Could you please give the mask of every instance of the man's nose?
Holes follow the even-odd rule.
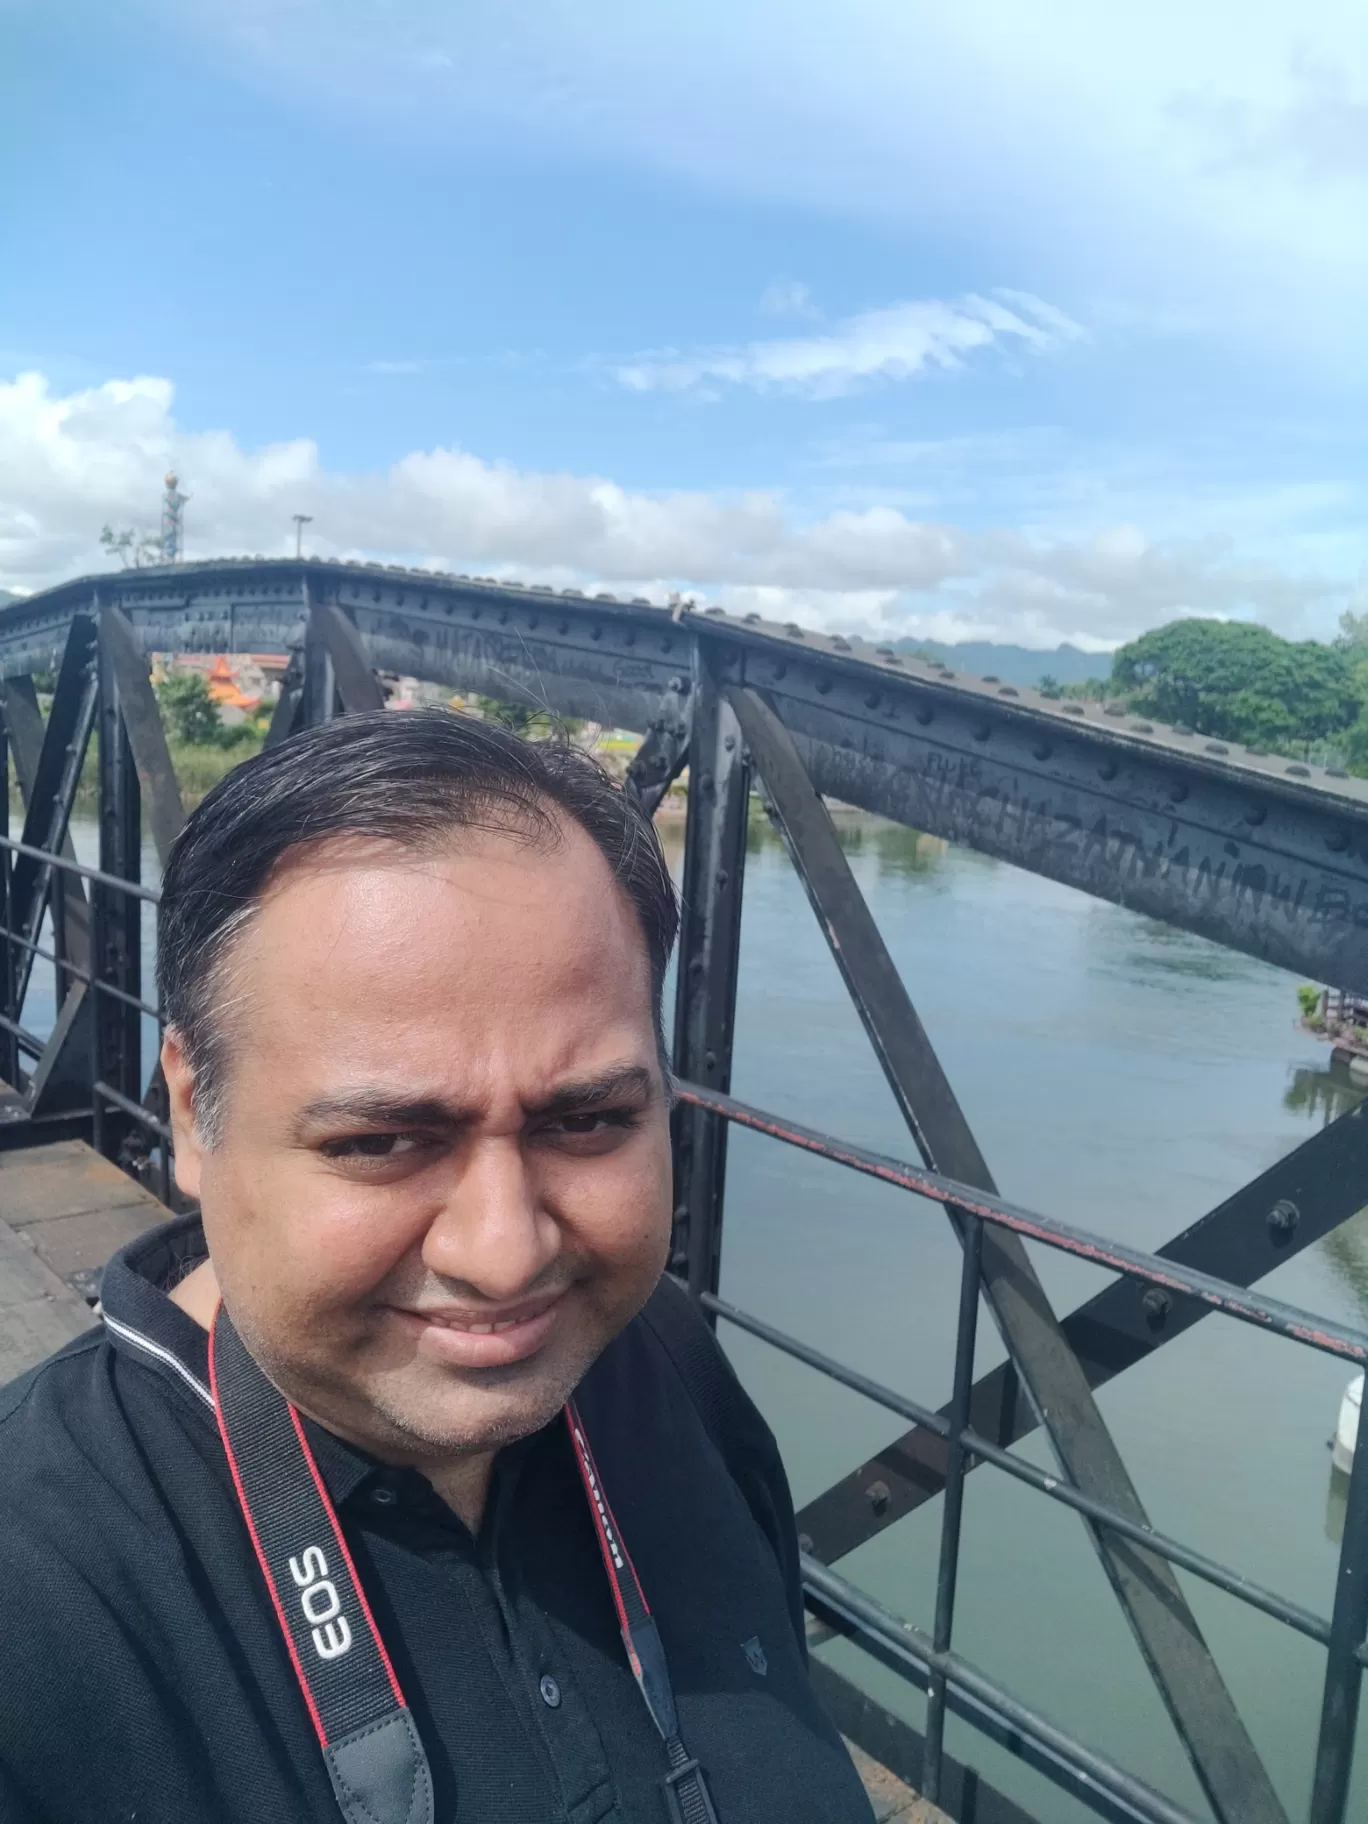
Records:
[[[421,1250],[425,1267],[442,1277],[464,1282],[492,1302],[506,1302],[525,1294],[561,1251],[559,1224],[540,1204],[520,1147],[512,1138],[490,1138],[464,1149],[442,1210],[428,1230]]]

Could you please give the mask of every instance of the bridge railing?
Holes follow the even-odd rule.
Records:
[[[734,645],[702,621],[666,636],[689,649],[626,785],[649,810],[687,763],[689,782],[672,1063],[681,1091],[674,1117],[675,1217],[669,1264],[712,1320],[736,1326],[895,1414],[910,1430],[804,1507],[799,1516],[806,1601],[812,1615],[929,1696],[924,1734],[873,1706],[826,1663],[815,1664],[818,1687],[843,1729],[953,1813],[981,1824],[1024,1824],[1028,1814],[945,1751],[945,1716],[953,1712],[1023,1758],[1101,1818],[1170,1824],[1193,1815],[1003,1687],[953,1649],[964,1477],[985,1465],[1076,1511],[1100,1559],[1214,1816],[1222,1824],[1289,1824],[1284,1809],[1188,1606],[1174,1567],[1200,1578],[1325,1648],[1326,1665],[1307,1824],[1345,1824],[1368,1619],[1368,1450],[1354,1459],[1331,1616],[1319,1616],[1151,1526],[1094,1398],[1095,1389],[1215,1313],[1359,1364],[1368,1339],[1248,1290],[1368,1203],[1368,1107],[1345,1114],[1153,1254],[1003,1202],[845,858],[824,803],[773,694],[751,684]],[[143,920],[159,895],[140,879],[143,822],[163,864],[184,814],[137,633],[115,602],[96,600],[71,616],[47,719],[27,677],[0,680],[0,758],[11,758],[26,808],[19,837],[0,808],[0,1076],[0,1147],[79,1133],[175,1203],[164,1088],[143,1049],[144,1023],[161,1021],[143,989]],[[723,1299],[721,1285],[727,1131],[747,1126],[941,1205],[964,1249],[952,1399],[938,1411],[861,1374]],[[781,835],[908,1128],[921,1165],[879,1155],[749,1108],[729,1095],[749,800],[757,790]],[[267,740],[382,700],[359,629],[341,602],[307,604],[302,638]],[[898,1618],[833,1567],[842,1557],[937,1494],[944,1494],[935,1614],[928,1630]],[[1077,1310],[1056,1317],[1025,1248],[1029,1241],[1111,1270],[1113,1283]],[[99,864],[87,867],[72,853],[68,829],[84,758],[98,727]],[[53,969],[55,1019],[46,1035],[22,1023],[34,965]],[[1001,1332],[1008,1360],[975,1378],[980,1302]],[[1010,1447],[1040,1425],[1059,1465],[1048,1475]]]
[[[943,1440],[947,1455],[934,1625],[929,1633],[892,1613],[806,1550],[801,1561],[807,1603],[816,1616],[929,1695],[919,1789],[934,1800],[942,1793],[945,1712],[950,1705],[998,1739],[1015,1734],[1028,1761],[1104,1816],[1156,1824],[1194,1824],[1190,1813],[1102,1754],[1090,1749],[952,1651],[964,1477],[976,1464],[988,1464],[1124,1539],[1132,1541],[1327,1648],[1327,1659],[1309,1824],[1342,1824],[1346,1809],[1363,1670],[1368,1661],[1368,1449],[1356,1452],[1350,1476],[1332,1616],[1328,1619],[1250,1580],[1239,1571],[1089,1495],[975,1431],[970,1418],[985,1228],[1007,1231],[1123,1276],[1167,1300],[1183,1299],[1356,1365],[1368,1364],[1368,1335],[1149,1253],[984,1195],[977,1189],[683,1082],[678,1098],[693,1107],[939,1204],[958,1215],[964,1242],[951,1402],[940,1413],[825,1354],[709,1291],[699,1295],[705,1310]]]

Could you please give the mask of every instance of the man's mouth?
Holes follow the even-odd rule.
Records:
[[[455,1308],[408,1309],[393,1306],[396,1315],[413,1336],[418,1353],[450,1366],[469,1368],[505,1367],[537,1354],[552,1335],[566,1301],[565,1290],[492,1314],[472,1312]]]
[[[428,1323],[474,1335],[501,1334],[535,1320],[558,1303],[563,1294],[559,1292],[519,1308],[510,1314],[494,1319],[435,1309],[415,1311],[411,1314]]]

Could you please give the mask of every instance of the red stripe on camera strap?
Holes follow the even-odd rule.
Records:
[[[209,1336],[209,1373],[218,1424],[237,1500],[343,1815],[350,1824],[432,1824],[434,1807],[429,1765],[297,1411],[272,1384],[246,1348],[220,1303]],[[571,1400],[564,1412],[634,1679],[664,1744],[670,1769],[661,1783],[671,1824],[719,1824],[702,1770],[683,1745],[663,1645],[599,1475],[577,1407]]]
[[[430,1769],[297,1410],[273,1386],[247,1350],[220,1303],[210,1332],[209,1372],[218,1425],[239,1506],[343,1815],[353,1824],[432,1824],[433,1804]]]
[[[680,1734],[675,1701],[663,1646],[643,1589],[608,1500],[574,1399],[563,1408],[615,1605],[631,1671],[666,1749],[671,1769],[662,1782],[672,1824],[718,1824],[702,1767],[687,1751]]]

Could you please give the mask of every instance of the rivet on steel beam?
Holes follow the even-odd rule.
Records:
[[[871,710],[876,709],[880,701],[880,693],[876,690],[868,692],[863,702],[866,708]]]
[[[798,1541],[801,1551],[810,1554],[813,1552],[815,1543],[811,1536],[805,1533],[798,1534]]]
[[[1142,1309],[1150,1326],[1156,1328],[1163,1324],[1169,1314],[1171,1303],[1168,1293],[1158,1286],[1150,1286],[1144,1293],[1141,1300]]]
[[[1269,1229],[1275,1241],[1285,1241],[1293,1234],[1300,1221],[1300,1211],[1297,1205],[1289,1199],[1280,1199],[1270,1210],[1268,1218]]]
[[[1034,758],[1041,762],[1048,761],[1052,756],[1053,750],[1051,742],[1040,740],[1033,745],[1032,752]]]
[[[866,1487],[865,1494],[875,1515],[882,1515],[887,1509],[891,1500],[891,1492],[887,1483],[881,1480],[877,1480]]]
[[[832,688],[832,680],[828,678],[824,677],[818,680],[817,687],[818,694],[823,695],[829,694]]]
[[[728,733],[724,738],[723,744],[725,751],[730,752],[734,751],[736,746],[736,736],[732,733]]]
[[[1109,781],[1115,778],[1119,769],[1115,760],[1107,759],[1099,764],[1098,771],[1100,778],[1105,781]]]
[[[1335,831],[1325,837],[1325,848],[1334,853],[1343,853],[1349,848],[1349,839],[1343,832]]]
[[[772,669],[772,674],[775,681],[781,680],[786,676],[787,668],[786,664],[782,662],[777,662]]]
[[[1254,827],[1261,825],[1266,820],[1267,812],[1266,806],[1255,804],[1247,807],[1242,814],[1244,821]]]
[[[728,881],[728,872],[724,869],[719,869],[716,874],[715,878],[716,884],[719,889],[725,889]]]
[[[671,691],[681,694],[687,694],[688,685],[682,675],[676,674],[669,680],[669,687]]]
[[[934,712],[929,705],[919,705],[914,712],[914,718],[921,726],[928,726],[934,719]]]
[[[696,956],[690,960],[688,967],[690,976],[699,977],[705,972],[705,961],[702,957]]]
[[[1189,788],[1186,782],[1179,780],[1172,780],[1167,787],[1167,796],[1171,802],[1178,803],[1185,801],[1189,794]]]
[[[980,742],[986,742],[989,738],[991,731],[990,725],[986,722],[980,722],[974,726],[971,732],[974,740]]]
[[[715,1051],[710,1050],[705,1053],[705,1068],[710,1072],[716,1069],[717,1060]]]

